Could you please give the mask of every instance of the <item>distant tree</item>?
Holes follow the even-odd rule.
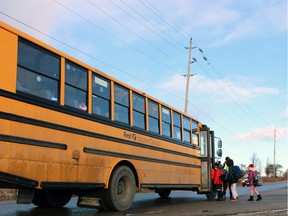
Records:
[[[284,179],[286,179],[287,181],[288,173],[288,169],[286,169],[286,170],[283,174]]]
[[[282,176],[283,172],[281,169],[283,168],[283,166],[279,164],[276,164],[275,166],[275,170],[276,176],[274,177],[281,176]],[[278,176],[277,174],[278,172]]]
[[[272,177],[273,176],[273,172],[274,166],[273,164],[267,164],[265,169],[265,173],[267,177]]]
[[[240,164],[240,168],[242,172],[244,175],[247,174],[247,165],[245,164]]]
[[[261,174],[262,170],[262,164],[260,159],[256,153],[254,152],[251,158],[251,163],[255,165],[253,166],[256,167],[258,172],[260,172]]]
[[[255,167],[258,167],[258,172],[262,173],[262,163],[260,159],[259,158],[258,165]]]
[[[268,164],[265,169],[266,176],[269,177],[273,177],[274,175],[274,164]],[[280,176],[280,175],[282,172],[282,170],[280,170],[284,167],[283,166],[279,164],[275,164],[275,177]]]

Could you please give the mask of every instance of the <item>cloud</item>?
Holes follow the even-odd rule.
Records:
[[[233,100],[242,101],[249,101],[253,99],[261,97],[265,97],[273,95],[277,95],[279,93],[278,89],[273,88],[264,86],[260,86],[250,82],[251,83],[247,84],[247,79],[240,79],[235,78],[235,80],[225,79],[212,80],[205,77],[201,75],[196,74],[196,75],[190,78],[190,91],[197,92],[197,93],[205,96],[205,97],[209,96],[213,97],[215,101],[221,102],[225,102]],[[168,80],[159,86],[165,90],[169,90],[173,89],[174,92],[180,93],[184,93],[186,86],[186,79],[179,74],[173,76]]]
[[[11,21],[12,16],[16,20],[18,20],[23,23],[28,25],[40,31],[46,32],[48,34],[54,31],[55,27],[61,20],[60,18],[63,14],[59,8],[55,7],[55,4],[51,4],[51,2],[45,1],[23,1],[12,0],[8,1],[1,1],[0,6],[1,6],[1,10],[4,14],[8,14],[11,18],[3,16],[3,20],[7,20]],[[30,29],[31,28],[26,28],[25,31],[30,34],[35,34],[35,31]],[[23,25],[15,21],[15,26],[20,26],[23,30]],[[11,7],[11,5],[17,5],[17,7]],[[27,8],[24,11],[23,8]]]
[[[174,18],[179,20],[180,16],[185,21],[184,25],[187,32],[197,32],[198,37],[205,37],[212,46],[216,46],[250,37],[264,37],[281,33],[287,31],[287,17],[286,13],[287,3],[286,1],[270,1],[263,3],[263,1],[256,0],[248,4],[244,1],[212,1],[177,1],[175,9],[176,13],[170,13],[178,16]]]
[[[184,91],[186,87],[186,78],[185,78],[179,74],[174,74],[176,75],[171,76],[171,78],[167,80],[159,86],[162,88],[166,90],[170,90],[173,89],[173,91],[180,92]]]
[[[246,133],[235,135],[237,136],[234,136],[233,140],[237,142],[257,141],[271,142],[272,143],[274,139],[274,136],[275,126],[269,126],[265,128],[256,128]],[[276,135],[277,139],[283,139],[287,140],[288,134],[288,127],[285,127],[281,128],[276,128]]]
[[[206,79],[200,83],[200,87],[203,91],[207,91],[217,93],[216,96],[217,96],[219,100],[225,101],[233,99],[239,101],[248,101],[259,97],[273,95],[278,94],[278,90],[274,88],[253,85],[251,82],[250,85],[248,85],[240,82],[227,79],[211,80],[206,80]]]
[[[288,108],[287,106],[285,111],[284,109],[283,116],[283,117],[287,119],[288,117]]]

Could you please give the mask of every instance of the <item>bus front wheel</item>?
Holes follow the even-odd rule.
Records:
[[[115,211],[122,211],[126,210],[130,208],[133,202],[135,196],[136,188],[136,184],[134,175],[131,169],[127,166],[120,166],[114,170],[113,171],[110,178],[108,189],[105,189],[104,192],[103,198],[104,206],[108,209],[106,210]]]

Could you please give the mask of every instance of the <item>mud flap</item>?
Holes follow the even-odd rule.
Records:
[[[19,190],[18,188],[17,204],[31,204],[34,196],[34,190],[35,192],[34,188],[20,188]]]

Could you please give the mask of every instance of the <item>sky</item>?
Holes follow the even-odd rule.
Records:
[[[192,56],[195,60],[190,62],[190,76],[188,113],[215,131],[215,135],[221,139],[223,144],[223,153],[222,162],[227,155],[238,165],[250,165],[254,153],[260,161],[258,168],[263,172],[267,163],[273,164],[275,146],[275,163],[283,166],[282,172],[288,168],[287,153],[288,138],[287,73],[287,1],[279,0],[171,0],[108,0],[104,1],[98,0],[0,0],[0,20],[110,75],[180,110],[184,110],[185,99],[186,77],[188,70],[189,41],[192,37]]]

